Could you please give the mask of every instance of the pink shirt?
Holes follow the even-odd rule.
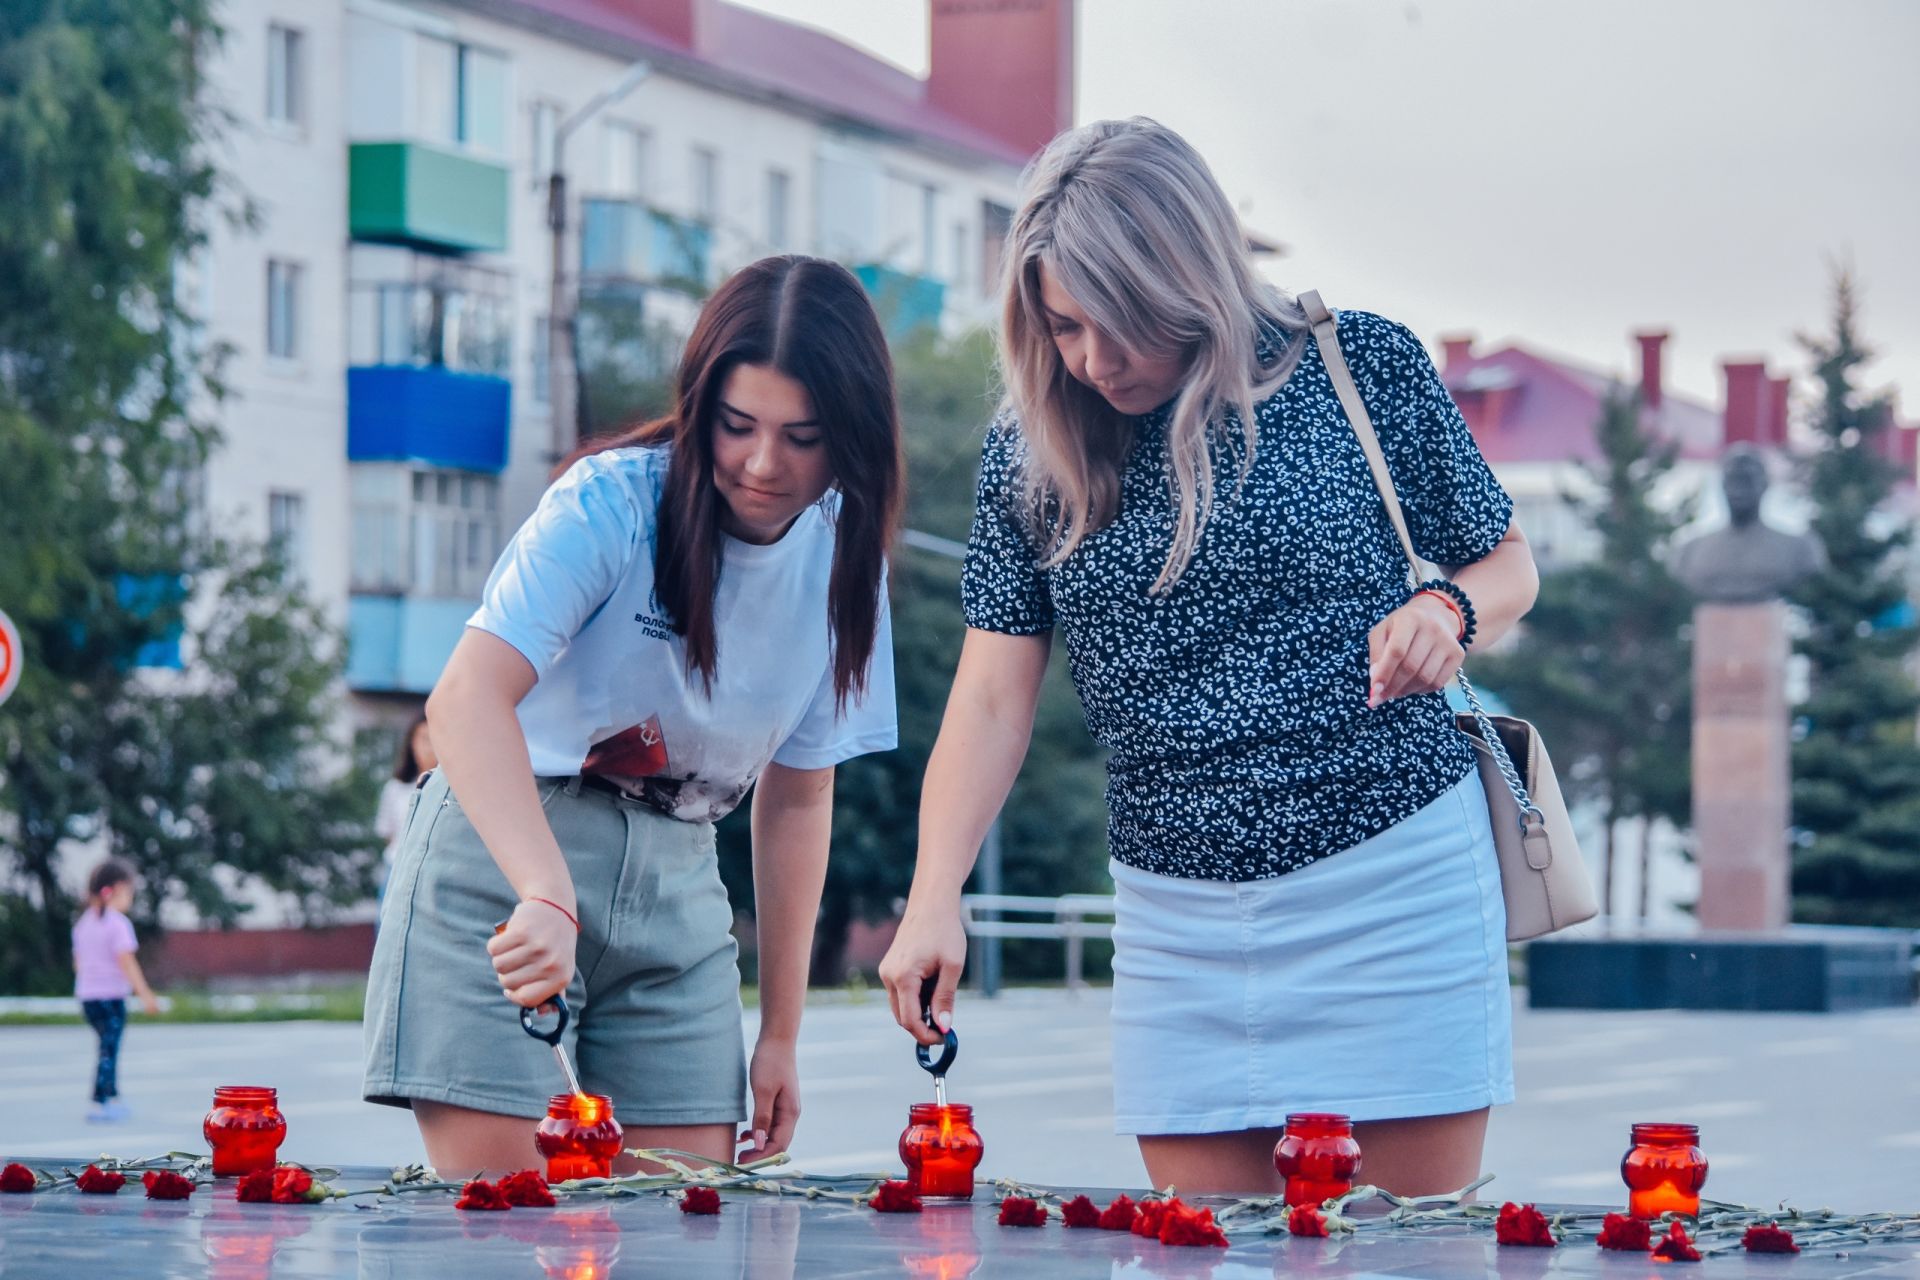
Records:
[[[75,995],[81,1001],[123,999],[132,994],[132,986],[118,965],[118,956],[138,950],[133,926],[125,914],[108,907],[96,912],[90,908],[82,913],[71,929],[76,974]]]

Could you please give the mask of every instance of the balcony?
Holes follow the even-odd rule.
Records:
[[[352,462],[417,461],[435,466],[498,474],[507,464],[512,384],[503,377],[450,369],[443,366],[375,365],[348,368],[348,458]]]
[[[355,594],[349,600],[347,683],[355,691],[424,694],[432,689],[477,604],[476,600]]]
[[[658,210],[637,201],[613,199],[582,200],[581,275],[583,282],[621,280],[642,282],[697,294],[705,293],[709,280],[712,233],[708,226]]]
[[[945,284],[930,277],[912,274],[887,266],[872,263],[854,266],[854,273],[868,292],[888,336],[896,338],[922,327],[937,326],[944,311]]]
[[[350,148],[350,234],[354,239],[407,243],[454,251],[504,252],[508,243],[509,173],[505,166],[415,142],[353,143]]]

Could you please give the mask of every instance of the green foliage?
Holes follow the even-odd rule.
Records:
[[[174,270],[200,247],[221,185],[207,159],[218,123],[201,105],[201,70],[218,36],[206,0],[26,0],[0,7],[0,185],[8,206],[0,225],[0,572],[0,602],[22,630],[26,663],[19,689],[0,714],[0,891],[9,922],[0,985],[47,986],[66,970],[69,913],[56,862],[67,841],[94,841],[137,862],[149,880],[140,908],[150,916],[164,897],[185,898],[220,919],[234,914],[211,875],[216,863],[259,874],[314,905],[355,895],[364,884],[370,791],[329,774],[319,730],[337,673],[319,617],[257,552],[227,548],[207,537],[189,501],[218,436],[195,412],[217,400],[219,350],[209,348],[181,303]],[[202,660],[180,677],[138,669],[141,648],[185,632]]]
[[[575,319],[580,376],[579,419],[581,438],[610,434],[666,414],[672,407],[674,365],[678,358],[682,337],[671,326],[647,316],[647,290],[636,286],[605,285],[581,290]]]
[[[1821,442],[1807,469],[1808,494],[1816,507],[1811,528],[1825,549],[1828,566],[1794,591],[1808,623],[1797,648],[1808,660],[1810,695],[1798,710],[1806,733],[1794,749],[1793,813],[1797,839],[1794,863],[1794,918],[1808,922],[1920,926],[1920,748],[1914,739],[1920,695],[1907,669],[1917,637],[1902,568],[1912,531],[1883,510],[1895,477],[1878,450],[1891,417],[1886,398],[1861,393],[1855,379],[1872,355],[1857,333],[1857,307],[1852,280],[1842,272],[1836,281],[1832,333],[1803,340],[1821,392],[1812,421]]]
[[[1674,536],[1690,520],[1690,506],[1660,508],[1649,499],[1674,464],[1674,446],[1654,440],[1643,425],[1636,396],[1616,392],[1606,403],[1595,430],[1603,459],[1586,469],[1594,495],[1564,500],[1601,535],[1598,558],[1543,575],[1539,595],[1516,646],[1508,652],[1474,659],[1472,665],[1488,688],[1497,688],[1518,714],[1537,723],[1552,752],[1570,800],[1598,803],[1605,814],[1607,909],[1611,909],[1614,827],[1621,819],[1662,817],[1679,824],[1688,820],[1690,762],[1690,599],[1663,563]]]

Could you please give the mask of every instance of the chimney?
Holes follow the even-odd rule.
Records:
[[[619,7],[625,7],[636,17],[663,36],[690,51],[697,48],[701,13],[709,0],[621,0]]]
[[[1726,387],[1723,417],[1723,444],[1728,446],[1742,442],[1757,445],[1766,443],[1764,436],[1770,424],[1770,411],[1767,402],[1769,389],[1764,362],[1756,360],[1744,361],[1725,360],[1722,364]]]
[[[1442,370],[1443,374],[1453,373],[1472,360],[1472,349],[1475,337],[1470,333],[1466,334],[1442,335],[1443,363]]]
[[[1791,379],[1787,375],[1768,379],[1769,397],[1768,404],[1769,416],[1764,434],[1766,443],[1782,449],[1787,445]]]
[[[1635,335],[1640,347],[1641,363],[1640,393],[1643,407],[1652,412],[1661,408],[1663,397],[1663,371],[1662,366],[1663,348],[1670,335],[1667,331],[1645,331]]]
[[[1030,155],[1038,151],[1054,136],[1072,125],[1074,103],[1075,0],[930,0],[930,54],[927,103]]]

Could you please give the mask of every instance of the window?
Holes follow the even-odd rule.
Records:
[[[938,275],[938,190],[931,185],[921,188],[920,269],[923,276],[934,277]]]
[[[275,23],[268,28],[268,73],[266,115],[270,122],[293,126],[304,124],[305,71],[303,64],[304,44],[302,32]]]
[[[477,598],[500,548],[497,477],[475,473],[368,464],[353,467],[352,587],[353,591],[453,598]]]
[[[602,188],[606,195],[627,198],[637,198],[642,194],[646,166],[647,136],[644,131],[632,125],[617,121],[606,121],[602,128],[603,147]]]
[[[270,546],[280,557],[289,576],[300,577],[305,573],[306,540],[303,495],[295,492],[273,491],[268,494],[268,540]]]
[[[423,140],[447,145],[464,146],[499,154],[506,152],[507,116],[507,61],[499,54],[417,32],[415,39],[415,134]]]
[[[992,293],[998,288],[1006,242],[1012,223],[1012,209],[991,201],[983,201],[981,207],[981,286],[983,293]]]
[[[550,102],[535,102],[531,109],[531,132],[530,165],[532,184],[535,188],[544,189],[550,178],[554,165],[555,140],[560,120],[560,109]]]
[[[424,141],[453,145],[460,141],[460,119],[459,46],[453,42],[418,33],[415,38],[415,133]]]
[[[291,360],[300,356],[300,334],[299,330],[301,266],[274,258],[267,263],[267,312],[266,339],[267,353],[270,357]]]
[[[531,366],[530,386],[532,398],[536,403],[545,404],[550,401],[551,340],[547,315],[543,313],[534,317],[530,346]]]
[[[463,261],[384,247],[355,245],[349,257],[348,363],[352,365],[393,365],[436,366],[493,376],[509,376],[512,315],[507,275]]]
[[[790,206],[791,184],[790,175],[782,170],[770,169],[767,173],[767,210],[766,239],[768,247],[775,251],[785,251],[790,243]]]
[[[467,146],[498,155],[507,153],[507,60],[501,55],[469,46],[460,46],[460,141]]]
[[[950,274],[950,279],[956,290],[964,289],[971,283],[968,274],[969,260],[972,243],[970,227],[964,222],[956,222],[952,228]]]
[[[719,158],[717,152],[707,147],[696,146],[692,151],[693,211],[696,220],[711,226],[717,222],[719,213]]]

